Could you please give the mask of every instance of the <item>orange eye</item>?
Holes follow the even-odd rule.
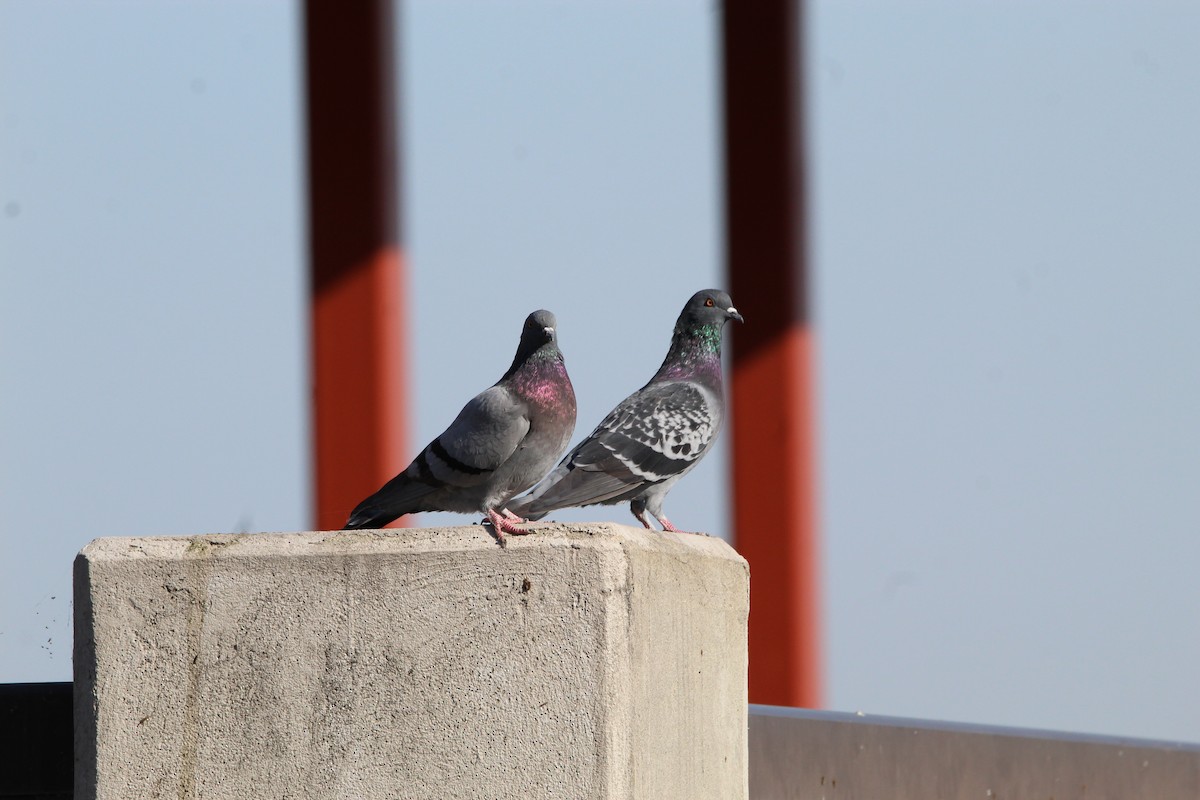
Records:
[[[708,307],[712,307],[714,306],[714,302],[712,298],[707,298],[705,302],[705,306]]]

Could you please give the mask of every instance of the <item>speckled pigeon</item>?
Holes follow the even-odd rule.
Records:
[[[676,482],[696,465],[720,432],[724,406],[721,357],[722,328],[729,319],[744,321],[725,292],[712,289],[696,293],[686,304],[677,320],[667,357],[650,382],[620,403],[528,496],[508,505],[511,513],[535,520],[554,510],[570,507],[630,501],[631,512],[645,527],[653,529],[648,516],[653,516],[668,532],[677,530],[663,513],[663,499]]]
[[[446,430],[432,441],[406,469],[355,508],[345,527],[349,529],[378,528],[405,514],[423,511],[484,512],[491,521],[499,543],[504,546],[504,533],[523,534],[528,532],[514,525],[515,516],[503,509],[508,500],[538,482],[567,448],[576,421],[576,400],[557,341],[555,316],[541,309],[527,316],[513,364],[498,382],[469,401]]]

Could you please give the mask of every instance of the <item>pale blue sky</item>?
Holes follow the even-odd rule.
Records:
[[[1200,560],[1200,435],[1193,410],[1200,407],[1199,225],[1200,9],[1181,3],[820,2],[811,4],[807,54],[815,307],[820,347],[820,435],[828,707],[841,710],[1200,741],[1200,590],[1193,575]],[[303,134],[297,11],[288,3],[55,3],[3,0],[0,16],[0,681],[69,679],[70,559],[94,536],[303,529],[308,522]],[[439,432],[463,402],[506,369],[525,313],[542,305],[555,310],[580,403],[579,436],[658,366],[677,309],[693,290],[722,283],[716,5],[678,3],[408,3],[401,33],[405,227],[413,269],[408,324],[414,349],[414,446]],[[670,517],[684,527],[724,529],[724,447],[670,495]],[[563,518],[633,520],[619,507],[564,513]],[[468,517],[427,514],[426,524],[457,524]]]

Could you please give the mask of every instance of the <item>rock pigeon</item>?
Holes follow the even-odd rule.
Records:
[[[482,512],[489,517],[501,546],[505,544],[504,533],[527,534],[513,522],[518,518],[503,509],[508,500],[535,484],[554,464],[568,445],[576,420],[576,399],[557,340],[555,315],[542,309],[527,316],[513,364],[498,382],[469,401],[448,428],[432,441],[406,469],[355,508],[344,529],[378,528],[405,514],[423,511]]]
[[[678,318],[666,358],[650,382],[620,403],[528,496],[508,505],[512,514],[535,520],[554,510],[569,507],[630,501],[631,512],[646,528],[653,529],[648,516],[653,516],[666,531],[678,531],[662,512],[665,495],[705,454],[720,430],[724,406],[721,357],[722,328],[729,319],[744,321],[725,292],[712,289],[698,292],[689,299]]]

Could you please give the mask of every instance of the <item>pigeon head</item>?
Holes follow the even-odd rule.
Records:
[[[523,327],[519,344],[512,364],[501,380],[509,378],[528,361],[537,354],[542,353],[536,360],[544,360],[548,357],[561,359],[557,346],[556,318],[552,312],[543,309],[531,313],[526,319]]]
[[[652,382],[656,380],[700,380],[717,389],[721,384],[721,343],[724,324],[732,318],[742,323],[743,318],[732,305],[732,300],[726,292],[714,288],[695,293],[683,307],[675,326],[667,356]]]
[[[556,318],[553,313],[544,309],[532,313],[526,318],[521,337],[521,345],[520,349],[525,350],[527,346],[529,353],[547,343],[557,341]]]
[[[715,325],[719,330],[727,320],[733,319],[743,323],[743,318],[733,306],[732,300],[726,292],[715,289],[708,289],[695,293],[685,305],[681,313],[676,326],[677,330],[692,330]]]

